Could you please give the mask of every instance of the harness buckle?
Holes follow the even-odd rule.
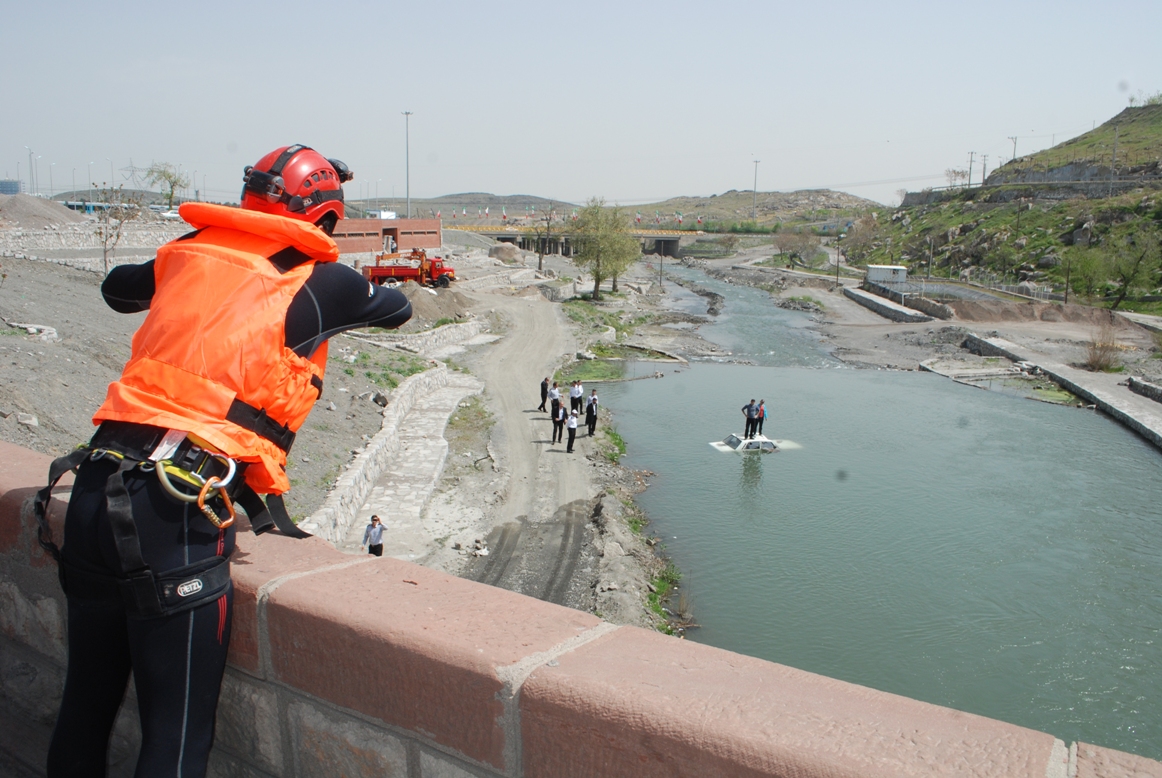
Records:
[[[196,499],[198,507],[212,524],[220,529],[228,527],[234,523],[236,516],[234,507],[221,480],[212,476],[205,483]],[[205,504],[206,497],[212,489],[218,489],[218,495],[222,500],[230,516],[227,520],[222,520],[213,509]]]

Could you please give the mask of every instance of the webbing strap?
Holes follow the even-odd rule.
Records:
[[[138,461],[126,457],[119,462],[117,471],[109,477],[106,483],[106,512],[118,554],[122,575],[131,576],[148,568],[142,556],[137,528],[132,515],[132,506],[124,479],[124,473],[138,465]]]
[[[52,494],[52,490],[63,475],[79,466],[90,454],[90,448],[80,448],[65,456],[56,459],[50,464],[49,481],[46,487],[37,492],[34,502],[34,510],[38,523],[38,544],[59,563],[60,559],[60,550],[53,540],[52,529],[47,520],[47,510]]]
[[[281,425],[269,417],[264,409],[259,409],[247,403],[236,398],[232,402],[226,414],[225,419],[266,439],[273,443],[285,452],[289,452],[296,435],[287,425]]]
[[[312,536],[296,526],[287,513],[282,495],[267,494],[265,501],[247,485],[235,495],[235,500],[242,505],[251,521],[252,530],[257,536],[276,528],[284,535],[295,538],[304,538]]]

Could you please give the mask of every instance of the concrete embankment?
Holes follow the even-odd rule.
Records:
[[[843,294],[852,300],[880,315],[893,321],[905,323],[915,323],[932,321],[933,317],[916,311],[860,289],[844,287]]]
[[[1162,406],[1150,397],[1148,388],[1136,394],[1132,382],[1117,374],[1093,373],[1066,365],[1043,360],[1039,355],[1001,338],[984,338],[971,334],[966,341],[966,348],[985,356],[1001,356],[1016,362],[1025,362],[1034,365],[1065,389],[1082,398],[1100,410],[1136,432],[1156,446],[1162,449]]]

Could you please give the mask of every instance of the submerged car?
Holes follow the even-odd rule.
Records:
[[[726,452],[759,453],[772,453],[780,450],[780,441],[768,439],[760,435],[748,439],[736,434],[731,434],[721,441],[711,441],[709,445],[719,451]]]

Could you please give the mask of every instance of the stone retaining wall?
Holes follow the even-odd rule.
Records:
[[[947,320],[954,318],[955,313],[951,307],[918,295],[906,294],[894,290],[887,286],[865,281],[864,286],[867,290],[912,309],[917,310],[931,317]]]
[[[399,346],[408,350],[421,353],[445,346],[464,342],[487,330],[489,324],[481,319],[473,319],[463,323],[445,325],[424,332],[412,334],[400,333],[379,333],[372,335],[362,335],[358,333],[347,333],[349,337],[380,346]]]
[[[843,293],[847,297],[880,315],[891,320],[904,323],[915,323],[931,321],[933,317],[925,314],[913,313],[903,307],[884,300],[866,291],[849,287],[843,287]]]
[[[233,633],[210,770],[214,777],[405,776],[409,778],[671,776],[780,776],[800,778],[893,778],[897,776],[996,776],[1035,778],[1162,776],[1162,763],[1083,743],[1070,747],[1049,735],[632,627],[614,627],[593,616],[393,559],[344,555],[319,537],[302,540],[240,532],[232,567],[235,590]],[[63,682],[65,611],[53,564],[36,545],[31,499],[47,473],[49,457],[0,442],[0,763],[14,763],[27,773],[43,776],[44,757]],[[130,776],[137,737],[132,693],[115,729],[112,777]],[[49,511],[56,534],[61,533],[67,483]]]
[[[463,279],[455,281],[454,288],[468,290],[476,290],[493,288],[501,286],[521,286],[529,284],[536,280],[536,270],[531,268],[515,268],[470,279]]]
[[[398,454],[401,445],[397,434],[401,423],[410,411],[417,399],[447,384],[449,369],[441,366],[406,378],[391,394],[381,429],[344,471],[320,508],[300,524],[301,528],[332,543],[338,543],[346,536],[354,519],[391,458]]]
[[[1156,402],[1162,403],[1162,387],[1142,380],[1141,378],[1130,377],[1128,381],[1128,385],[1131,391],[1155,401]]]

